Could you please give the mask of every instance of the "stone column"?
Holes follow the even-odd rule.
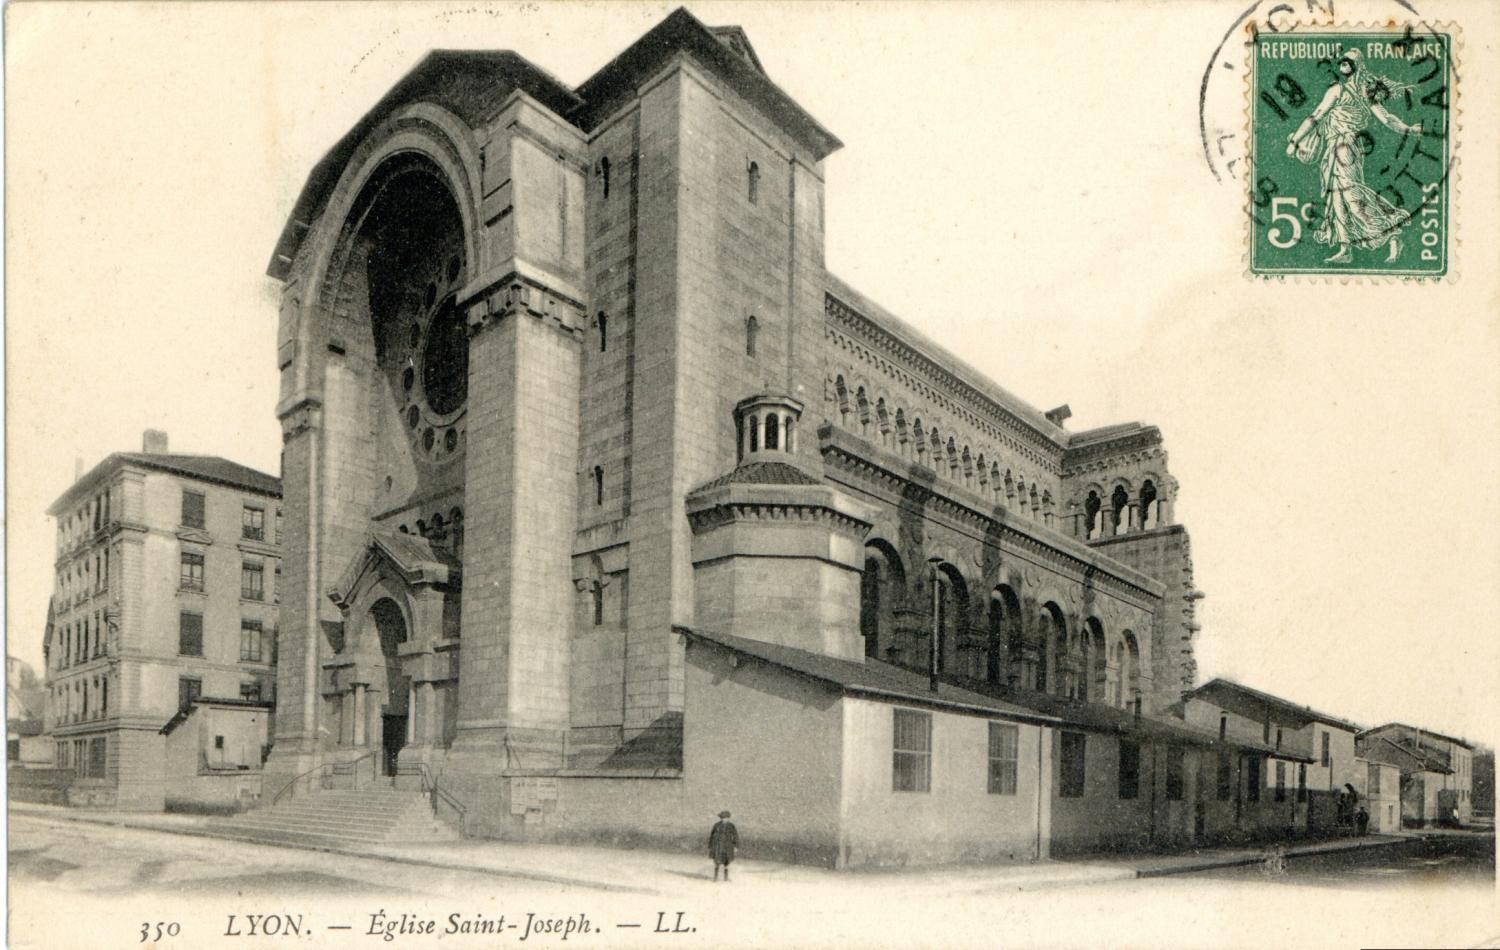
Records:
[[[366,744],[367,729],[367,717],[366,684],[355,684],[353,688],[353,733],[352,744],[360,748]]]

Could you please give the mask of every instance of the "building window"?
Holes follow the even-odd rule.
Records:
[[[1367,796],[1372,797],[1377,796],[1381,794],[1380,778],[1380,770],[1378,764],[1372,762],[1368,764]]]
[[[257,601],[264,601],[264,566],[262,562],[242,561],[241,598]]]
[[[198,552],[181,552],[180,565],[180,581],[179,586],[181,590],[202,592],[205,588],[204,583],[204,556]]]
[[[250,701],[261,701],[261,688],[258,681],[249,681],[240,683],[239,692],[240,699]]]
[[[931,714],[919,711],[897,708],[893,710],[893,791],[929,792],[931,785]]]
[[[1282,728],[1278,727],[1276,730],[1275,739],[1275,748],[1278,752],[1282,748],[1283,732]]]
[[[753,314],[747,318],[745,335],[746,343],[745,351],[747,356],[752,357],[756,356],[758,329],[758,320]]]
[[[1286,795],[1286,763],[1279,760],[1275,764],[1275,782],[1274,801],[1279,802],[1285,801]]]
[[[199,528],[205,527],[205,495],[199,492],[184,490],[182,494],[181,507],[181,524],[186,527]]]
[[[1219,721],[1219,731],[1218,735],[1221,742],[1226,738],[1227,726],[1227,714],[1221,714]]]
[[[179,711],[187,711],[195,700],[201,695],[201,679],[194,677],[179,677],[178,704]]]
[[[1247,785],[1246,796],[1248,802],[1259,802],[1261,789],[1261,758],[1257,756],[1252,756],[1246,760],[1246,781]]]
[[[1331,763],[1330,742],[1330,733],[1325,731],[1321,733],[1321,766],[1325,767],[1329,767]]]
[[[1308,799],[1306,781],[1306,764],[1299,763],[1298,768],[1298,802],[1306,803]]]
[[[1221,751],[1218,756],[1217,779],[1217,800],[1226,801],[1230,799],[1232,792],[1232,766],[1229,752]]]
[[[603,623],[603,583],[595,579],[591,586],[591,594],[593,618],[593,626],[601,626]]]
[[[203,656],[203,618],[201,614],[189,612],[181,612],[179,619],[179,643],[178,654],[188,656]]]
[[[749,164],[747,172],[747,195],[748,201],[752,204],[758,204],[758,196],[760,175],[760,171],[757,163],[752,160]]]
[[[273,578],[272,597],[274,603],[280,604],[280,589],[282,585],[281,576],[281,567],[279,562],[274,566]]]
[[[599,353],[607,352],[608,338],[607,330],[608,322],[607,314],[600,310],[596,316],[599,339]]]
[[[277,545],[282,544],[282,536],[283,518],[281,509],[277,509],[275,513],[275,536],[274,540]]]
[[[245,661],[261,662],[263,658],[263,626],[260,620],[242,619],[240,642],[240,660]]]
[[[88,740],[88,754],[86,766],[83,774],[88,777],[99,778],[105,778],[107,749],[105,737],[97,737]]]
[[[608,199],[610,191],[611,179],[611,165],[609,157],[601,157],[597,167],[602,186],[602,195],[603,199]]]
[[[1171,801],[1182,801],[1184,796],[1184,747],[1173,745],[1166,749],[1166,800]]]
[[[1059,797],[1068,798],[1082,797],[1084,793],[1086,737],[1081,733],[1063,731],[1060,735],[1060,768]]]
[[[242,518],[242,538],[256,540],[264,540],[265,534],[264,522],[265,518],[264,509],[247,505],[243,507]]]
[[[992,794],[1013,795],[1017,792],[1018,726],[989,722],[988,792]]]
[[[601,466],[596,465],[593,469],[592,476],[594,487],[595,503],[596,507],[602,506],[604,494],[604,472]]]
[[[1122,739],[1119,743],[1118,793],[1120,799],[1137,799],[1139,788],[1139,770],[1140,748],[1137,742]]]

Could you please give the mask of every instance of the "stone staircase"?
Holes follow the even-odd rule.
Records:
[[[422,792],[384,787],[371,787],[355,790],[320,790],[300,794],[275,806],[259,808],[238,816],[214,820],[209,827],[218,836],[262,843],[346,850],[359,850],[379,845],[458,840],[458,830],[434,817],[431,804]]]

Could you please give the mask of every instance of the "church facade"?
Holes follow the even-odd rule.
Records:
[[[788,849],[817,839],[819,854],[905,855],[883,828],[890,797],[963,784],[938,761],[942,750],[973,749],[978,807],[1002,827],[977,850],[956,838],[946,856],[1043,856],[1063,707],[1100,707],[1122,721],[1165,713],[1193,684],[1194,589],[1188,535],[1172,516],[1176,492],[1159,429],[1135,423],[1072,433],[1064,406],[1045,414],[1016,398],[824,269],[824,160],[842,144],[768,78],[742,30],[707,27],[680,9],[574,89],[510,52],[434,52],[396,85],[310,172],[268,271],[282,284],[278,339],[285,531],[274,747],[265,766],[268,792],[336,763],[442,792],[467,833],[516,837],[695,838],[721,804],[787,829]],[[940,801],[912,834],[942,840]],[[925,725],[902,707],[939,716]]]

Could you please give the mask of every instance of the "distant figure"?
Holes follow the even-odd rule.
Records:
[[[1355,817],[1357,826],[1357,833],[1360,837],[1366,835],[1370,816],[1367,810],[1362,805],[1356,813]]]
[[[714,864],[714,881],[718,880],[721,866],[724,880],[729,881],[729,867],[734,857],[738,844],[738,834],[735,825],[730,821],[731,813],[726,810],[719,813],[719,821],[713,826],[709,838],[709,852]]]

